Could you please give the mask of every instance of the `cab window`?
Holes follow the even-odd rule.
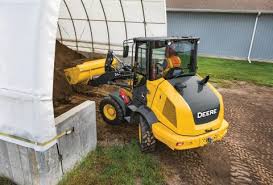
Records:
[[[146,49],[146,44],[143,44],[139,46],[138,49],[138,54],[137,58],[136,69],[137,73],[145,75],[147,74],[146,56],[147,48]]]
[[[147,59],[146,55],[147,51],[146,43],[139,45],[137,49],[137,60],[136,58],[135,68],[136,74],[135,74],[133,86],[136,87],[142,86],[146,83],[147,69]]]
[[[193,58],[192,52],[194,49],[194,44],[188,41],[181,41],[173,44],[178,57],[179,57],[182,62],[181,64],[181,68],[182,68],[184,73],[190,73],[194,72],[191,67]]]
[[[163,68],[166,59],[165,54],[166,47],[164,46],[165,47],[160,47],[152,49],[151,67],[151,73],[150,71],[151,76],[151,80],[155,80],[160,78],[163,77],[164,67]]]
[[[182,76],[192,75],[195,74],[195,66],[196,60],[195,43],[190,41],[184,40],[180,40],[176,41],[156,41],[151,44],[152,52],[150,61],[151,65],[150,70],[150,80],[156,80],[163,77],[166,79],[175,78]]]

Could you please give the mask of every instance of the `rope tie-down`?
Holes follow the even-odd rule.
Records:
[[[23,142],[41,147],[46,147],[44,146],[48,145],[53,142],[63,137],[64,136],[72,134],[74,131],[74,127],[71,128],[67,130],[66,130],[60,134],[49,140],[44,142],[38,142],[34,141],[21,137],[5,133],[0,132],[0,136],[2,136],[17,140]]]

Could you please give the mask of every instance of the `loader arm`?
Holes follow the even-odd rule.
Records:
[[[124,64],[123,63],[118,57],[114,55],[113,51],[109,51],[106,58],[97,60],[89,61],[85,62],[74,67],[70,68],[64,70],[66,78],[70,85],[83,84],[85,84],[93,86],[97,86],[114,82],[119,79],[128,79],[132,77],[131,67]]]

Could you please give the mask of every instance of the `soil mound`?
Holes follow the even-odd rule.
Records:
[[[70,100],[70,98],[73,94],[73,90],[69,83],[67,81],[64,74],[64,69],[75,66],[76,64],[82,62],[80,61],[86,58],[82,55],[76,52],[56,41],[55,61],[54,76],[53,97],[54,106],[55,106],[60,103],[68,103]]]
[[[105,54],[93,53],[88,53],[89,57],[87,58],[81,54],[69,48],[57,41],[56,41],[55,62],[54,75],[53,96],[53,100],[54,106],[55,108],[62,104],[67,104],[71,103],[71,96],[75,94],[80,92],[76,91],[75,93],[75,90],[82,89],[80,85],[79,84],[79,88],[78,85],[73,87],[68,83],[64,74],[64,69],[71,68],[69,67],[74,67],[78,64],[80,64],[86,61],[94,60],[96,59],[105,58]],[[88,89],[90,87],[85,87],[85,89],[87,88]]]

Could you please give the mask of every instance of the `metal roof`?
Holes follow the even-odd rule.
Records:
[[[237,13],[235,12],[248,13],[260,12],[267,13],[273,13],[273,0],[216,0],[218,1],[212,0],[167,0],[167,10],[172,11],[193,11],[214,12],[232,12]]]

